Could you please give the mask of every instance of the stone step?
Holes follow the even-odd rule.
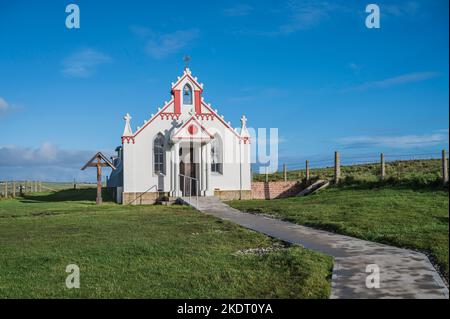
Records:
[[[177,203],[178,199],[177,197],[161,197],[156,200],[156,204],[159,204],[167,206],[172,205]]]
[[[297,194],[297,196],[306,196],[323,189],[329,186],[329,181],[325,180],[318,180]]]

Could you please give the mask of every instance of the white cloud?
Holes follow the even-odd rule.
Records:
[[[444,144],[448,144],[448,129],[446,134],[443,129],[430,134],[420,135],[411,135],[389,136],[357,136],[345,137],[338,139],[339,143],[348,148],[359,148],[382,147],[403,149],[442,145]]]
[[[386,4],[382,4],[380,5],[380,9],[383,15],[384,14],[391,15],[396,17],[407,16],[413,16],[419,11],[420,5],[417,1],[405,1],[400,4],[391,4],[393,3]]]
[[[95,153],[91,151],[69,150],[60,149],[58,146],[48,142],[46,142],[37,148],[30,148],[11,145],[13,146],[0,146],[0,166],[28,166],[55,165],[69,167],[77,166],[81,167],[84,161],[86,161]]]
[[[295,1],[291,1],[289,7],[291,14],[290,19],[284,24],[279,27],[279,33],[284,34],[289,34],[297,31],[311,28],[317,25],[321,22],[328,17],[329,13],[335,9],[337,6],[327,2],[296,1]]]
[[[62,71],[66,76],[73,77],[88,77],[95,73],[98,66],[112,61],[111,57],[103,53],[91,48],[86,48],[74,53],[65,59],[64,58]]]
[[[352,69],[352,70],[356,70],[360,69],[360,66],[353,62],[350,62],[348,65],[348,67]]]
[[[133,25],[128,28],[132,31],[131,32],[138,36],[143,37],[147,37],[153,34],[152,30],[146,27],[134,25]]]
[[[281,15],[278,17],[274,15],[275,20],[281,19],[282,23],[280,23],[271,30],[267,31],[255,30],[244,30],[237,32],[242,34],[266,36],[282,36],[289,35],[296,32],[310,29],[317,26],[328,18],[333,14],[344,12],[349,12],[346,2],[336,1],[331,2],[325,1],[301,0],[292,0],[287,2],[286,6],[278,10],[268,10],[276,15]],[[266,18],[270,21],[272,17]]]
[[[255,30],[243,29],[234,32],[238,34],[266,36],[287,36],[302,31],[312,29],[329,20],[343,14],[353,18],[362,16],[366,17],[365,8],[365,4],[353,3],[356,1],[332,0],[287,0],[284,7],[280,6],[276,9],[270,8],[264,10],[270,14],[265,18],[268,26],[272,21],[283,21],[276,24],[269,30]],[[416,1],[405,1],[398,4],[390,2],[385,4],[380,2],[381,13],[383,17],[393,17],[397,18],[404,17],[417,17],[420,12],[420,4]],[[341,17],[338,19],[346,19],[347,17]],[[235,13],[240,13],[237,9]]]
[[[36,148],[22,147],[14,145],[6,146],[0,146],[0,175],[8,179],[36,179],[56,181],[69,181],[74,178],[92,181],[95,179],[95,174],[91,171],[82,172],[80,168],[97,152],[92,150],[71,150],[63,149],[49,142],[45,142],[40,146]],[[103,152],[108,156],[109,152]]]
[[[9,111],[11,107],[10,106],[9,104],[4,98],[0,97],[0,117],[3,113],[4,114]]]
[[[351,69],[353,72],[354,73],[358,75],[362,68],[362,66],[354,62],[349,62],[351,63],[348,63],[347,67]]]
[[[199,35],[199,30],[194,28],[194,29],[183,30],[179,30],[172,33],[160,34],[156,34],[152,32],[148,33],[149,37],[146,46],[146,52],[153,58],[157,59],[161,59],[178,52],[185,47],[192,43]]]
[[[414,73],[410,73],[397,76],[376,81],[371,81],[367,82],[351,87],[342,90],[343,92],[356,91],[365,91],[371,89],[375,89],[386,88],[390,87],[404,84],[424,81],[438,76],[440,74],[436,72],[416,72]]]
[[[13,112],[17,111],[22,109],[22,107],[15,104],[12,104],[4,99],[4,98],[0,96],[0,117],[5,116],[10,113]]]
[[[241,16],[246,16],[250,14],[253,10],[253,7],[247,4],[239,4],[232,7],[227,8],[223,10],[223,14],[226,16],[230,16],[234,17]]]

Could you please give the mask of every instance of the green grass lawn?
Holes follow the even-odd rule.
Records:
[[[101,206],[94,205],[95,189],[66,190],[55,193],[29,194],[25,198],[0,200],[0,298],[68,298],[72,297],[101,298],[313,298],[326,298],[330,295],[331,257],[295,246],[262,255],[236,253],[243,249],[273,246],[276,242],[271,238],[201,213],[185,206],[123,206],[108,202]],[[67,289],[65,285],[67,264],[78,264],[81,274],[81,289]]]
[[[232,206],[243,211],[269,214],[288,221],[318,228],[377,242],[415,249],[430,253],[432,258],[448,280],[449,272],[449,192],[444,190],[413,190],[405,188],[393,187],[377,188],[373,189],[361,187],[340,186],[328,189],[311,196],[290,198],[267,201],[263,200],[237,201],[228,202]]]

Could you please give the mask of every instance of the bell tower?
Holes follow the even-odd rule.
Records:
[[[182,76],[178,78],[176,83],[172,83],[172,87],[171,92],[173,96],[174,102],[174,113],[178,114],[182,113],[184,109],[189,109],[189,110],[193,108],[196,114],[201,114],[201,108],[203,88],[203,84],[197,82],[197,78],[192,76],[190,69],[188,67],[188,62],[190,61],[190,57],[186,56],[184,58],[186,65]]]

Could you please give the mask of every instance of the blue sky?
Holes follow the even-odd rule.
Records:
[[[257,128],[279,128],[279,162],[302,163],[305,158],[331,158],[333,150],[340,149],[344,155],[376,154],[381,151],[391,154],[413,154],[436,153],[448,147],[449,95],[448,0],[400,1],[172,1],[0,1],[0,179],[33,178],[66,180],[91,178],[92,172],[81,173],[78,168],[95,150],[112,151],[119,144],[123,126],[122,116],[128,111],[132,116],[134,129],[169,98],[170,85],[182,71],[184,54],[192,56],[190,68],[204,85],[204,97],[237,127],[241,114],[246,113],[249,126]],[[381,29],[365,28],[365,5],[376,2],[381,8]],[[81,13],[81,29],[65,28],[65,7],[70,3],[78,3]]]

